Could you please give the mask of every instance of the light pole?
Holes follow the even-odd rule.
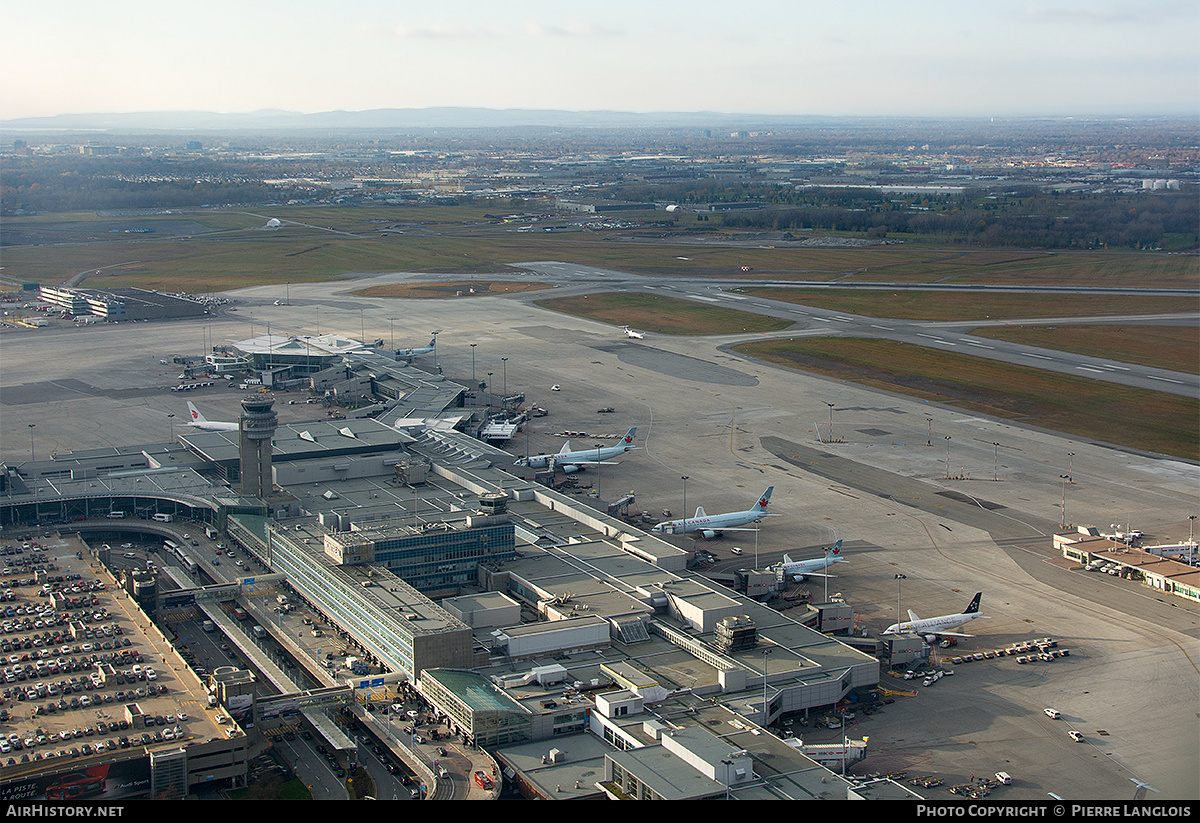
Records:
[[[33,430],[36,424],[32,423],[28,425],[30,432],[31,459],[31,463],[36,461],[34,447],[34,437]]]
[[[829,408],[829,419],[828,440],[829,444],[833,442],[833,430],[832,432],[833,420],[832,413],[835,404],[831,403],[826,404]]]
[[[438,353],[436,345],[436,338],[440,331],[441,330],[433,330],[431,333],[433,343],[434,365],[436,370],[438,364]]]
[[[928,436],[927,445],[931,447],[932,445],[932,417],[927,415],[928,429]]]
[[[1068,452],[1069,462],[1069,468],[1068,472],[1069,482],[1073,483],[1073,457],[1075,456],[1075,452],[1071,451],[1073,452]]]
[[[394,340],[394,323],[395,317],[389,317],[390,347],[393,352],[395,351]]]
[[[994,449],[994,481],[998,481],[998,449],[999,443],[994,441],[993,443]]]
[[[950,477],[950,471],[949,452],[951,437],[949,436],[945,436],[946,446],[946,478],[949,479]]]
[[[1188,517],[1189,523],[1189,543],[1193,543],[1193,524],[1197,517],[1196,515],[1192,515]]]
[[[897,627],[899,628],[901,622],[901,585],[903,580],[906,579],[906,575],[902,574],[896,574],[895,576],[898,586],[897,613]]]
[[[494,373],[489,371],[487,374],[488,378],[487,385],[489,413],[492,405],[492,401],[494,397],[494,393],[492,387],[492,377]]]
[[[173,422],[174,414],[168,414],[167,416],[169,421],[170,429],[170,433],[169,440],[173,442]]]
[[[504,399],[505,404],[507,407],[507,399],[508,395],[507,388],[507,376],[506,371],[507,357],[502,357],[503,371]]]
[[[476,343],[470,343],[472,362],[472,378],[471,382],[473,391],[476,387],[477,389],[476,382],[475,359],[475,349],[477,345]]]
[[[682,476],[681,478],[683,485],[683,507],[682,511],[684,523],[684,531],[686,535],[686,521],[688,513],[687,511],[686,496],[686,484],[689,477],[687,476]]]
[[[1062,488],[1061,517],[1061,528],[1065,530],[1065,487],[1069,479],[1070,479],[1068,475],[1064,474],[1060,476],[1063,481]]]

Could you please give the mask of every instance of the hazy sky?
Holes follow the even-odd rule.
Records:
[[[1200,4],[1193,0],[956,0],[723,0],[592,0],[408,2],[404,0],[155,0],[43,0],[0,0],[6,40],[0,68],[0,118],[75,113],[189,110],[244,112],[270,108],[307,112],[438,106],[849,115],[1200,114]]]

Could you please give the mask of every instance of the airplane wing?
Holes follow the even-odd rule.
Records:
[[[963,633],[946,631],[937,631],[932,633],[938,636],[947,636],[962,637],[966,638],[975,637],[975,635]]]

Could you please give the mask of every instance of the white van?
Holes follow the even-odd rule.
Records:
[[[731,554],[739,556],[743,554],[743,550],[738,547],[732,547],[731,550]]]
[[[999,772],[995,774],[996,780],[1000,783],[1004,785],[1011,785],[1012,781],[1011,777],[1008,773],[1004,772]]]

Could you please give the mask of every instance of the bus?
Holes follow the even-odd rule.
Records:
[[[178,552],[180,548],[178,544],[171,540],[165,540],[163,544],[163,548],[169,553],[173,553]]]

